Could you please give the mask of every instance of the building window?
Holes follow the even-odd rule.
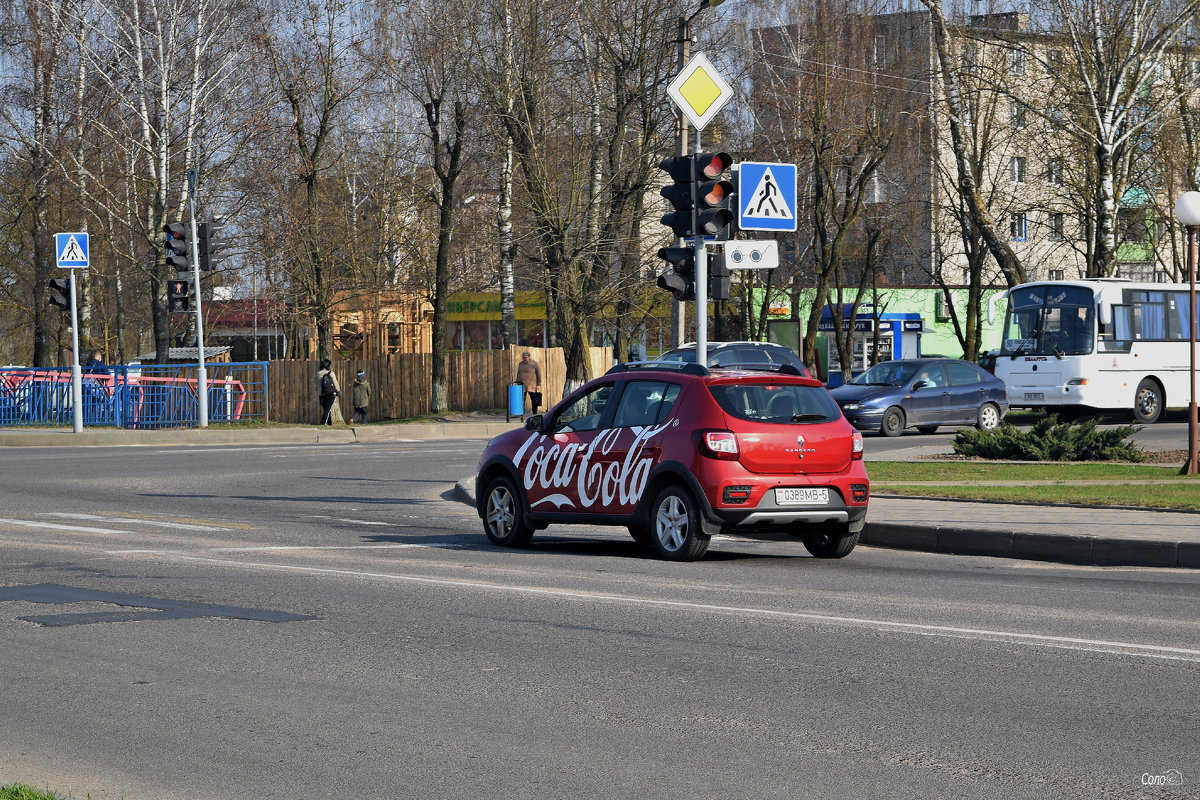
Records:
[[[1065,279],[1065,271],[1061,269],[1050,269],[1048,272],[1048,279],[1052,281],[1061,281]]]
[[[1047,52],[1047,72],[1050,77],[1060,77],[1063,71],[1064,63],[1063,50],[1054,49]]]
[[[1027,113],[1024,104],[1016,101],[1012,101],[1009,106],[1010,114],[1010,125],[1013,130],[1020,130],[1025,128],[1027,123]]]
[[[1063,109],[1057,107],[1050,110],[1048,126],[1051,131],[1062,131],[1065,127],[1065,119]]]
[[[967,71],[973,70],[979,66],[979,51],[977,43],[968,42],[963,45],[962,50],[962,66]]]
[[[1025,75],[1025,53],[1021,50],[1012,50],[1009,55],[1009,74],[1013,76],[1021,76]]]
[[[1150,235],[1146,210],[1142,208],[1131,208],[1129,209],[1119,209],[1118,214],[1118,238],[1119,242],[1138,243],[1145,243],[1149,241]]]
[[[1013,157],[1010,161],[1010,177],[1013,184],[1022,184],[1026,182],[1026,157]]]
[[[1064,214],[1061,212],[1051,212],[1048,217],[1049,239],[1056,241],[1061,241],[1065,239],[1064,230]]]
[[[881,70],[887,67],[888,60],[887,45],[887,36],[882,34],[876,34],[873,40],[873,65],[875,69]]]
[[[1061,186],[1063,182],[1063,164],[1062,160],[1058,158],[1054,158],[1047,161],[1047,182],[1053,186]]]
[[[1023,212],[1013,214],[1010,219],[1010,236],[1013,241],[1027,241],[1027,214]]]

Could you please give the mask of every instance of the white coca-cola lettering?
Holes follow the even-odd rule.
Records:
[[[522,472],[526,491],[538,486],[545,490],[568,487],[574,479],[579,506],[589,508],[598,502],[606,506],[615,505],[624,506],[639,502],[653,464],[653,457],[644,454],[647,443],[670,424],[653,427],[616,428],[602,431],[586,446],[574,442],[563,444],[553,437],[533,433],[515,454],[514,463]],[[607,459],[627,431],[632,432],[633,439],[622,460]],[[558,494],[546,498],[558,506],[574,504],[568,497]]]

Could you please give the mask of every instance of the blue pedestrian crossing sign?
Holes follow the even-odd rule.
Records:
[[[73,233],[55,233],[56,264],[60,268],[89,268],[89,249],[88,232],[75,232]]]
[[[797,231],[797,170],[795,165],[769,162],[742,162],[738,167],[738,227],[743,230],[778,231]]]

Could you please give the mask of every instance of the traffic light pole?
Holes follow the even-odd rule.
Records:
[[[697,357],[696,364],[707,366],[707,325],[708,279],[707,256],[703,233],[700,228],[699,219],[699,198],[695,196],[701,178],[696,169],[701,151],[701,131],[697,129],[695,139],[695,156],[692,160],[693,223],[692,228],[694,239],[695,302]]]
[[[192,169],[187,172],[191,221],[191,234],[192,256],[191,260],[197,336],[198,357],[197,392],[199,427],[203,428],[208,427],[208,385],[205,361],[203,319],[200,286],[200,263],[198,241],[198,225],[196,215],[196,185],[197,171]]]
[[[677,71],[682,71],[688,61],[690,45],[690,25],[691,17],[681,15],[678,19],[677,58]],[[686,341],[686,307],[685,302],[674,298],[672,306],[673,347],[678,347]],[[687,136],[688,126],[687,119],[682,110],[676,109],[677,124],[676,143],[676,157],[684,157],[687,153]],[[684,245],[683,239],[677,237],[673,243],[676,248]]]
[[[75,270],[71,268],[69,275],[71,302],[71,312],[72,346],[73,358],[71,372],[72,423],[73,433],[81,433],[83,428],[82,380],[79,351],[77,291]]]

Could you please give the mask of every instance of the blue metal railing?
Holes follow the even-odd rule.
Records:
[[[117,365],[100,372],[84,372],[82,387],[82,414],[84,426],[110,426],[135,429],[194,427],[199,424],[197,364],[180,365]],[[72,423],[71,370],[67,368],[26,368],[0,367],[0,426],[41,425],[68,425]],[[268,420],[268,379],[267,362],[206,364],[208,391],[208,419],[210,423],[234,423]]]

